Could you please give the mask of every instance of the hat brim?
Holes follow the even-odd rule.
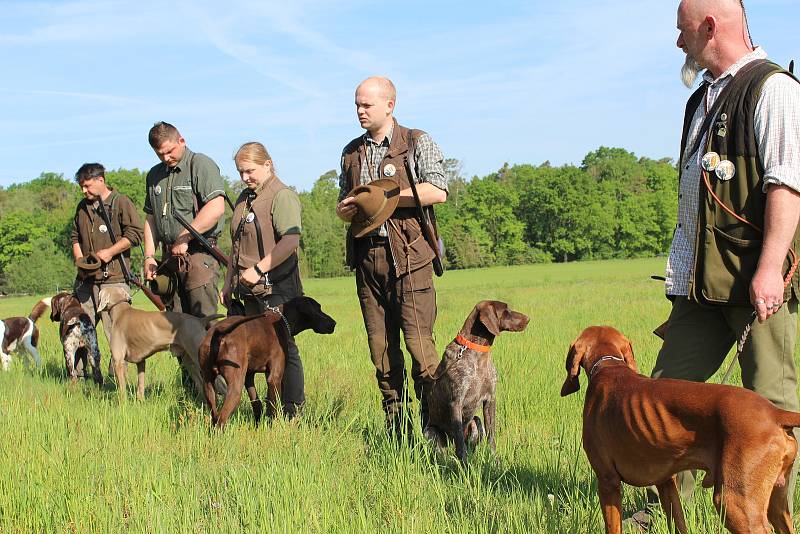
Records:
[[[373,231],[391,217],[398,205],[400,188],[396,182],[386,179],[378,179],[367,185],[376,186],[384,190],[385,200],[384,204],[377,214],[363,220],[352,220],[350,230],[354,238],[361,238]],[[350,191],[347,196],[352,197],[362,191],[367,190],[367,186],[358,186]]]
[[[96,257],[92,252],[90,254],[76,261],[77,268],[83,271],[92,272],[96,271],[101,268],[102,264],[101,260]]]

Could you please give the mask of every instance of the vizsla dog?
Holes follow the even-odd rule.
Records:
[[[281,394],[281,386],[285,365],[288,334],[296,335],[308,328],[319,334],[333,333],[336,322],[321,310],[320,304],[311,298],[303,296],[295,298],[279,306],[276,311],[268,311],[262,315],[240,316],[230,317],[214,325],[207,334],[199,349],[199,361],[205,384],[205,400],[211,411],[213,425],[222,428],[241,400],[241,390],[245,385],[253,408],[256,425],[261,420],[262,404],[255,389],[254,374],[260,372],[267,374],[268,417],[274,417]],[[227,390],[222,406],[218,413],[213,384],[219,374],[225,379]]]
[[[800,425],[800,414],[782,410],[754,392],[737,387],[669,379],[650,379],[638,374],[631,343],[612,327],[595,326],[585,329],[570,347],[566,361],[567,377],[560,392],[562,396],[578,391],[581,366],[587,374],[588,384],[583,413],[583,446],[598,480],[598,492],[607,533],[621,533],[621,482],[636,486],[655,485],[669,522],[682,534],[687,530],[673,474],[684,470],[695,469],[706,471],[702,486],[713,487],[713,503],[724,515],[724,525],[733,533],[771,533],[770,522],[777,533],[794,533],[787,500],[787,482],[798,447],[791,429]]]
[[[144,378],[146,359],[154,353],[169,350],[180,358],[195,383],[199,398],[202,398],[203,385],[197,360],[198,349],[206,333],[206,327],[210,322],[224,316],[216,315],[199,318],[184,313],[147,311],[132,308],[130,304],[131,297],[124,289],[112,287],[100,289],[98,311],[108,310],[113,324],[111,335],[111,357],[120,397],[124,396],[126,362],[135,363],[138,371],[137,384],[137,398],[144,398]]]
[[[11,360],[11,352],[26,350],[33,359],[37,367],[41,367],[41,359],[37,349],[39,334],[39,330],[35,324],[50,304],[50,298],[39,300],[32,309],[28,317],[11,317],[0,320],[0,362],[3,370],[8,370]],[[27,367],[29,361],[24,360]]]
[[[429,418],[424,431],[425,436],[436,444],[440,449],[445,447],[448,441],[454,441],[458,458],[465,464],[467,459],[466,442],[479,440],[483,432],[480,419],[474,414],[482,406],[487,436],[492,452],[495,452],[495,392],[497,373],[491,358],[490,350],[495,338],[503,331],[519,332],[525,329],[530,319],[525,315],[509,309],[506,303],[495,301],[480,301],[473,309],[456,337],[447,347],[434,376],[435,382],[427,396]]]
[[[98,385],[102,385],[103,378],[100,366],[100,354],[95,327],[90,318],[83,310],[80,303],[74,295],[63,291],[51,298],[51,320],[60,323],[60,337],[65,357],[66,373],[73,383],[77,381],[78,377],[75,363],[82,358],[93,369],[93,378]]]

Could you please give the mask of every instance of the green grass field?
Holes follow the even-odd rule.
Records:
[[[39,321],[43,367],[37,371],[26,369],[16,357],[10,371],[0,376],[0,532],[232,532],[236,531],[411,532],[603,532],[594,477],[581,446],[580,429],[584,390],[563,400],[559,395],[568,345],[586,325],[611,323],[632,340],[641,372],[650,373],[660,342],[650,331],[666,318],[669,308],[662,286],[648,277],[663,272],[664,258],[453,271],[436,280],[439,306],[436,336],[439,351],[452,339],[478,299],[500,299],[532,318],[526,332],[505,334],[496,340],[492,354],[499,373],[497,462],[483,446],[473,452],[468,470],[462,470],[452,453],[440,457],[419,437],[409,445],[396,446],[384,436],[382,414],[353,279],[305,280],[305,289],[339,323],[333,336],[302,333],[297,339],[305,366],[307,403],[302,419],[290,423],[280,420],[254,428],[249,402],[242,403],[224,432],[210,431],[209,414],[184,396],[178,385],[177,360],[167,354],[154,355],[148,362],[146,399],[133,400],[134,366],[128,366],[129,400],[120,406],[112,381],[101,390],[91,382],[68,386],[56,326],[45,317]],[[707,492],[686,508],[692,532],[719,532],[719,523]],[[0,317],[27,314],[37,298],[0,299]],[[623,504],[625,514],[643,505],[643,491],[625,486]],[[107,371],[108,351],[101,334],[102,366]],[[138,294],[134,305],[144,309],[154,309]],[[662,519],[655,532],[668,532]]]

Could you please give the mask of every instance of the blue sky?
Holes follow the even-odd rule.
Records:
[[[282,180],[306,191],[323,172],[338,167],[341,146],[360,133],[353,106],[354,86],[371,74],[389,75],[398,87],[397,117],[402,124],[430,131],[447,156],[461,160],[466,175],[486,175],[505,163],[579,163],[587,152],[601,145],[624,147],[643,157],[674,157],[678,149],[678,131],[688,93],[678,78],[684,54],[674,46],[677,1],[651,0],[441,2],[409,0],[398,3],[351,0],[329,2],[324,0],[195,2],[107,1],[0,1],[0,186],[27,181],[46,171],[72,176],[82,162],[99,161],[109,168],[149,168],[157,161],[146,140],[147,130],[157,119],[174,123],[181,131],[192,149],[210,155],[228,177],[237,178],[231,155],[242,142],[259,139],[269,148]],[[800,54],[800,3],[796,0],[746,1],[754,41],[782,65]]]

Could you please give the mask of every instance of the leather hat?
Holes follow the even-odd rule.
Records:
[[[355,199],[351,204],[357,208],[356,213],[351,221],[351,232],[356,239],[364,236],[378,227],[390,217],[398,205],[400,189],[397,183],[388,179],[379,179],[365,185],[357,186],[346,195]]]
[[[148,284],[151,291],[157,295],[168,298],[172,297],[176,290],[177,284],[176,275],[172,272],[158,273],[154,279],[150,280]]]
[[[75,263],[79,271],[79,275],[83,278],[89,277],[95,275],[102,266],[102,261],[93,253],[89,253],[88,255],[77,259]]]

